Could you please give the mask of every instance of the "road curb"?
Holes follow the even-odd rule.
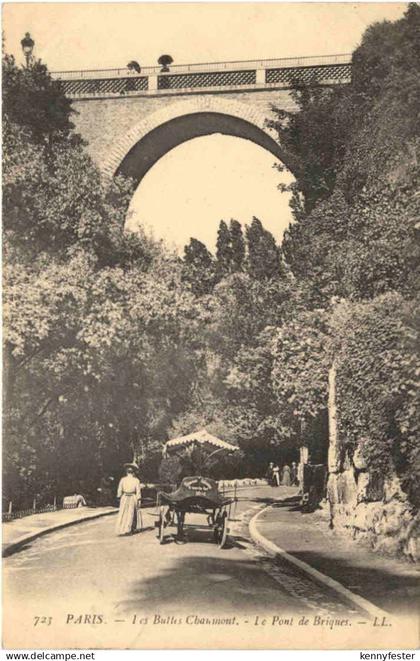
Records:
[[[94,513],[84,518],[60,523],[45,529],[41,529],[33,533],[27,534],[8,544],[4,544],[2,550],[2,557],[7,557],[17,552],[25,545],[40,537],[64,528],[79,524],[99,518],[115,514],[118,512],[118,507],[114,510],[98,513]]]
[[[258,529],[257,524],[257,519],[272,506],[267,506],[255,514],[249,522],[249,529],[251,537],[256,544],[262,547],[269,552],[280,556],[306,573],[319,583],[327,586],[339,594],[354,605],[366,612],[372,617],[382,618],[389,617],[389,613],[376,606],[363,597],[353,593],[347,588],[337,581],[319,571],[307,563],[297,558],[266,538]]]

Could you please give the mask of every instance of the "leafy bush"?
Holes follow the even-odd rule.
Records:
[[[339,432],[350,452],[360,445],[370,471],[383,476],[390,475],[395,470],[414,505],[420,506],[418,485],[420,478],[420,450],[418,440],[419,429],[417,380],[420,364],[415,352],[418,324],[418,313],[414,302],[405,300],[401,295],[391,292],[369,302],[357,304],[342,303],[334,313],[331,323],[332,336],[334,340],[337,368],[337,397]]]

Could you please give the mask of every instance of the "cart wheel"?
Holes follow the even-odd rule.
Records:
[[[160,544],[164,543],[165,536],[164,531],[166,526],[165,519],[165,515],[163,511],[161,510],[159,514],[159,516],[157,528],[158,528],[157,535]]]
[[[177,512],[177,528],[176,543],[181,544],[185,544],[187,540],[186,541],[185,529],[184,531],[185,512]]]
[[[219,543],[219,548],[222,549],[226,546],[228,538],[228,518],[226,513],[224,513],[223,518],[221,534],[220,542]]]
[[[218,516],[214,530],[214,537],[215,541],[220,549],[224,548],[226,544],[227,540],[227,532],[228,528],[227,523],[228,519],[226,511]]]

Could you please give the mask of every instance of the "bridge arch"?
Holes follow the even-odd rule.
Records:
[[[180,144],[196,137],[218,133],[247,139],[266,149],[283,162],[293,173],[293,166],[288,156],[277,142],[275,131],[267,126],[267,117],[262,111],[237,101],[220,97],[203,96],[172,103],[147,116],[131,128],[113,147],[103,167],[106,176],[111,177],[120,174],[131,177],[137,185],[153,165],[166,153]]]

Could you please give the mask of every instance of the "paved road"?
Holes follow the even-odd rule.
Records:
[[[268,498],[291,493],[284,488],[271,489],[264,487],[242,492],[234,518],[234,544],[229,549],[219,550],[206,530],[188,530],[188,543],[182,546],[170,540],[160,547],[152,527],[154,518],[144,511],[144,520],[149,529],[133,537],[117,537],[114,532],[115,517],[108,517],[69,528],[37,540],[17,554],[4,560],[4,585],[6,645],[21,646],[29,631],[33,648],[37,641],[44,646],[57,644],[58,639],[62,646],[109,646],[147,647],[159,629],[158,639],[174,642],[179,619],[196,633],[204,623],[201,619],[222,618],[226,623],[215,622],[239,633],[239,625],[254,622],[256,617],[278,617],[280,629],[288,626],[283,620],[306,615],[340,619],[360,615],[339,600],[336,595],[320,587],[287,563],[275,562],[249,542],[247,521]],[[36,617],[52,618],[50,625],[48,619],[36,621]],[[183,638],[185,645],[189,639],[187,634]]]

